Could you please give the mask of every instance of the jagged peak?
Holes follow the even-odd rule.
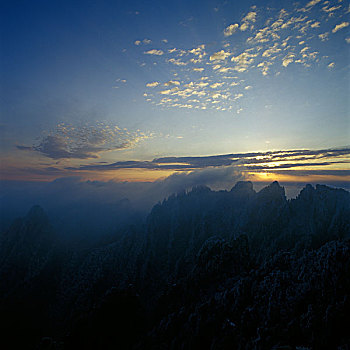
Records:
[[[277,181],[273,181],[271,184],[264,188],[269,188],[269,189],[281,191],[282,189],[284,192],[284,187],[280,186],[279,182]]]
[[[310,196],[312,196],[315,190],[313,186],[311,184],[307,184],[300,192],[297,198],[310,198]]]
[[[296,197],[298,198],[306,200],[310,200],[315,196],[319,196],[320,194],[337,193],[345,193],[347,192],[343,189],[339,188],[333,188],[326,185],[318,184],[316,184],[314,188],[311,184],[307,184],[300,192],[298,196]]]
[[[191,194],[206,193],[211,192],[211,190],[208,186],[202,185],[199,185],[192,187],[191,191],[187,193]]]
[[[231,192],[236,191],[244,191],[255,192],[253,188],[253,183],[250,181],[238,181],[235,185],[231,190]]]
[[[320,184],[316,184],[316,193],[326,195],[334,194],[336,193],[340,195],[344,195],[349,196],[346,198],[350,198],[349,197],[350,194],[348,190],[341,188],[337,188],[325,185]]]
[[[280,186],[281,185],[277,182],[279,181],[274,181],[269,185],[260,190],[259,193],[260,196],[266,196],[278,198],[286,199],[284,187]]]
[[[335,189],[330,187],[326,185],[318,184],[316,184],[316,191],[321,192],[323,192],[335,190]]]

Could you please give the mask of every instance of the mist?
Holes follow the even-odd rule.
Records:
[[[190,189],[195,186],[208,186],[213,189],[229,189],[239,180],[245,177],[233,167],[200,170],[180,174],[176,173],[162,180],[151,182],[142,182],[86,181],[79,177],[73,177],[59,178],[51,182],[1,181],[0,209],[1,213],[0,226],[2,230],[6,229],[15,218],[24,216],[33,205],[39,205],[45,210],[56,230],[64,237],[76,236],[77,232],[86,236],[110,233],[128,224],[142,221],[151,209],[153,205],[174,193]]]
[[[213,190],[230,190],[237,181],[246,180],[246,175],[234,166],[208,168],[189,172],[175,173],[164,179],[153,182],[141,182],[87,181],[79,177],[63,177],[50,182],[1,181],[0,192],[0,227],[2,231],[9,227],[15,218],[24,216],[33,205],[39,205],[45,210],[57,234],[64,239],[70,239],[96,237],[112,234],[132,224],[142,224],[145,218],[155,204],[162,201],[173,194],[189,190],[196,186],[207,186]],[[285,188],[287,197],[291,198],[296,196],[305,184],[301,183],[281,183]],[[266,185],[266,182],[254,182],[254,187],[257,192]],[[345,188],[344,184],[327,184]]]

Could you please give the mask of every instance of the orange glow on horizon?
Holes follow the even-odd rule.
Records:
[[[123,169],[103,171],[76,171],[63,170],[58,172],[48,173],[41,173],[39,168],[37,172],[31,171],[27,168],[19,169],[13,168],[3,169],[0,179],[3,180],[26,181],[52,181],[58,178],[75,176],[80,178],[84,181],[104,181],[127,182],[151,182],[163,180],[171,175],[178,173],[179,174],[189,172],[187,171],[161,170],[147,169]],[[307,175],[283,174],[266,171],[262,172],[243,171],[246,180],[270,183],[274,181],[302,183],[309,182],[315,183],[316,182],[338,181],[345,182],[350,181],[350,176],[320,175]]]
[[[257,173],[250,172],[248,175],[248,179],[252,181],[265,182],[270,183],[274,181],[283,182],[303,182],[301,183],[309,182],[316,183],[314,182],[341,181],[345,182],[350,181],[350,176],[346,176],[324,175],[304,175],[300,176],[296,175],[280,174],[270,173],[266,172],[262,173]]]

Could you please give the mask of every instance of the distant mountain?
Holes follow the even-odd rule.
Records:
[[[0,286],[2,323],[15,348],[26,343],[26,348],[74,349],[78,348],[93,349],[262,349],[345,349],[350,340],[346,327],[350,320],[350,197],[347,191],[319,185],[305,187],[295,199],[287,201],[283,187],[275,182],[256,193],[251,182],[239,182],[229,191],[213,191],[206,187],[195,187],[190,191],[174,195],[154,206],[145,223],[131,224],[106,241],[99,242],[83,250],[60,245],[58,241],[59,233],[54,233],[43,210],[39,207],[33,207],[24,219],[19,219],[1,236],[0,251]],[[19,331],[25,336],[15,338]]]
[[[1,294],[9,293],[20,284],[33,278],[39,274],[42,270],[52,254],[53,250],[53,245],[55,244],[53,230],[45,213],[42,208],[38,206],[33,206],[25,218],[16,220],[12,225],[0,238],[0,280],[6,281],[6,285],[2,284],[0,286]]]

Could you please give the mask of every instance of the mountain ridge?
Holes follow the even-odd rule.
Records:
[[[350,223],[349,192],[339,189],[333,189],[326,186],[306,186],[295,199],[287,200],[283,187],[275,182],[256,193],[251,182],[239,182],[229,191],[215,191],[203,186],[171,196],[154,206],[144,223],[131,225],[121,231],[108,243],[101,242],[83,250],[68,249],[60,247],[44,212],[40,207],[33,207],[24,219],[20,219],[2,236],[0,250],[4,258],[0,265],[0,281],[8,288],[0,289],[3,299],[0,309],[10,320],[14,312],[35,325],[35,329],[28,333],[25,322],[19,327],[36,348],[47,333],[54,349],[72,349],[83,345],[88,349],[102,346],[107,349],[116,347],[142,349],[180,348],[223,349],[234,344],[239,349],[260,349],[271,348],[282,341],[283,345],[322,348],[321,343],[330,345],[335,341],[333,334],[322,335],[324,327],[330,327],[329,323],[315,324],[305,332],[296,325],[311,317],[310,305],[321,317],[329,319],[327,308],[333,308],[336,322],[347,317],[341,314],[341,304],[346,310],[349,306],[349,253]],[[289,293],[297,294],[290,304],[300,306],[296,314],[282,300]],[[296,341],[288,332],[287,323],[294,322]],[[339,346],[345,342],[346,335],[331,327],[339,336]],[[123,331],[109,339],[115,331],[112,324],[118,324]],[[16,325],[11,321],[4,328],[11,334]],[[237,298],[230,307],[226,301],[230,293]],[[316,287],[333,296],[328,299],[320,294]],[[35,305],[40,305],[41,312],[33,315]],[[20,245],[24,237],[29,238],[30,244]],[[269,296],[274,304],[260,301]],[[316,330],[320,335],[321,342],[312,335]],[[268,288],[266,278],[276,287]],[[256,321],[252,317],[250,309],[256,313]],[[184,332],[177,327],[184,323]],[[311,292],[316,301],[308,299]],[[321,285],[315,280],[321,275]],[[16,306],[20,299],[23,308]]]

